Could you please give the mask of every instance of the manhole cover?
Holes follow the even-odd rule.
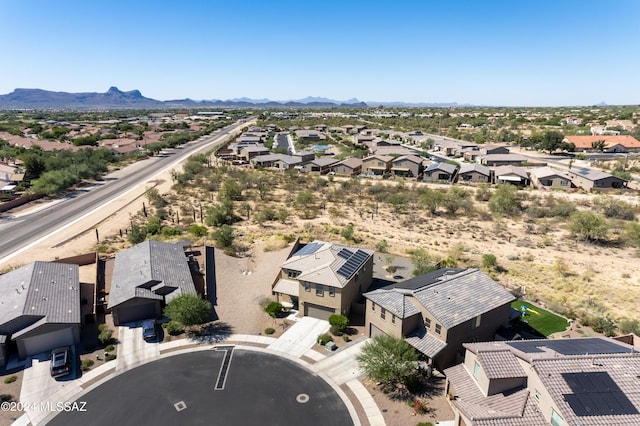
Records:
[[[300,394],[296,397],[296,401],[300,403],[307,403],[309,400],[309,396],[306,394]]]
[[[184,401],[180,401],[180,402],[174,404],[174,406],[178,412],[182,411],[187,408],[186,403],[185,405]]]

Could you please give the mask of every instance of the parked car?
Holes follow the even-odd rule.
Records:
[[[51,376],[55,378],[60,377],[67,375],[71,373],[71,361],[72,355],[70,347],[63,347],[55,349],[51,352]]]
[[[143,333],[143,339],[147,341],[156,339],[157,338],[156,329],[156,324],[155,319],[147,319],[149,320],[144,320],[142,324]]]

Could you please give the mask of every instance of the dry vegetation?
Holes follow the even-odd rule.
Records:
[[[133,218],[135,231],[121,237],[113,236],[98,249],[110,252],[144,237],[174,239],[184,234],[191,239],[205,238],[228,251],[242,257],[257,240],[265,241],[264,250],[277,250],[299,236],[304,240],[322,239],[362,245],[405,257],[423,248],[430,264],[484,267],[495,279],[509,288],[522,288],[529,299],[542,303],[551,310],[588,325],[609,318],[618,326],[618,333],[638,330],[636,307],[640,301],[640,266],[639,257],[640,226],[635,218],[638,211],[637,195],[630,193],[605,195],[557,192],[551,193],[527,189],[449,186],[401,180],[376,180],[317,176],[235,168],[218,163],[208,166],[207,156],[191,157],[182,172],[173,172],[174,188],[163,195],[153,190],[147,194],[148,205]],[[484,254],[494,254],[497,261],[483,264]],[[609,327],[609,335],[616,330]]]

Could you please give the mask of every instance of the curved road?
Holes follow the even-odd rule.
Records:
[[[0,216],[0,264],[18,255],[46,238],[50,237],[76,223],[77,221],[121,196],[141,184],[174,167],[191,155],[205,152],[224,142],[236,131],[250,123],[243,120],[213,133],[174,149],[170,155],[149,158],[106,176],[104,183],[85,192],[78,191],[75,196],[71,196],[52,206],[17,218]]]

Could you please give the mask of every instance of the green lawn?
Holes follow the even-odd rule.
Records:
[[[534,330],[545,337],[553,333],[566,330],[569,324],[567,320],[535,305],[527,301],[516,300],[510,305],[520,313],[522,305],[525,305],[539,314],[537,314],[528,310],[526,316],[520,318],[521,322],[524,320]]]

